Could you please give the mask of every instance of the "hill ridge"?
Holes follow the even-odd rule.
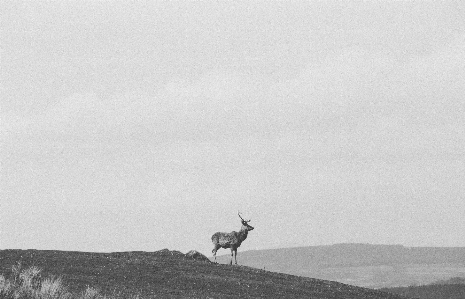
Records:
[[[396,244],[392,245],[357,243],[341,243],[332,245],[310,246],[257,250],[245,250],[238,253],[238,261],[242,264],[258,268],[284,273],[337,281],[362,286],[374,288],[402,286],[407,286],[413,284],[424,284],[458,275],[465,271],[465,247],[408,247]],[[228,263],[230,255],[218,255],[217,260],[223,263]]]
[[[65,281],[70,282],[70,289],[78,291],[89,285],[104,290],[112,290],[116,287],[135,293],[140,293],[142,298],[235,298],[239,297],[250,298],[303,298],[326,299],[354,299],[358,298],[377,299],[399,299],[405,297],[375,290],[358,287],[336,282],[266,271],[246,266],[231,266],[204,262],[190,258],[184,254],[177,251],[164,250],[152,252],[120,252],[106,253],[30,250],[8,250],[0,250],[0,273],[7,273],[15,263],[22,262],[24,267],[32,265],[42,268],[45,274],[62,275]]]

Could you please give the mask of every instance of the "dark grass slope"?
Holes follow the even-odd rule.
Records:
[[[243,266],[222,265],[193,259],[179,252],[165,250],[154,252],[89,253],[83,252],[50,251],[28,250],[1,250],[0,255],[0,272],[7,276],[11,270],[12,265],[21,262],[23,267],[36,266],[43,269],[43,275],[54,275],[63,276],[71,291],[81,291],[88,285],[97,288],[103,293],[122,292],[128,294],[140,294],[142,298],[154,297],[163,298],[297,298],[332,299],[399,299],[404,297],[384,292],[347,285],[335,282],[307,278],[265,271]]]
[[[422,299],[465,299],[465,284],[430,284],[432,285],[416,286],[404,287],[384,289],[382,290],[389,292],[400,294],[406,296]]]

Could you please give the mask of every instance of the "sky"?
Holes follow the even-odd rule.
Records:
[[[108,252],[138,250],[153,251],[165,248],[186,252],[194,248],[210,256],[212,233],[240,230],[239,210],[255,228],[239,250],[322,245],[349,242],[414,246],[465,246],[465,24],[465,4],[457,1],[234,2],[184,2],[124,3],[115,1],[17,2],[1,2],[0,73],[0,136],[1,140],[0,249],[47,249]]]

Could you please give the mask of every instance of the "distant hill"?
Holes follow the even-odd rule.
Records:
[[[461,247],[454,248],[432,247],[406,247],[399,245],[342,244],[335,245],[302,247],[264,250],[238,251],[238,262],[242,265],[284,273],[309,277],[331,280],[361,286],[375,288],[427,284],[438,280],[451,278],[465,272],[465,248]],[[230,260],[229,254],[218,258],[219,262],[226,263]]]
[[[445,280],[441,280],[434,283],[432,284],[439,285],[444,285],[451,284],[455,285],[457,284],[461,284],[465,285],[465,277],[452,277],[452,278]],[[465,276],[465,273],[464,274]]]
[[[420,286],[415,286],[392,288],[381,289],[381,290],[421,299],[465,299],[465,277],[455,277],[448,280],[440,281],[436,282],[432,284]]]
[[[103,293],[111,293],[117,290],[130,294],[140,294],[141,298],[302,298],[325,299],[399,299],[405,297],[375,290],[352,286],[336,282],[300,277],[261,270],[243,266],[234,266],[215,264],[208,261],[196,260],[177,251],[164,250],[155,252],[134,252],[100,253],[29,250],[0,250],[0,273],[8,276],[12,266],[20,261],[23,267],[36,266],[43,269],[43,275],[61,275],[71,291],[76,292],[82,291],[87,285],[98,289]]]

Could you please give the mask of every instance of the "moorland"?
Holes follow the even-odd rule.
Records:
[[[104,253],[42,250],[0,250],[0,272],[5,278],[10,276],[12,267],[20,263],[23,268],[36,267],[44,277],[53,276],[62,278],[70,292],[81,293],[89,287],[96,290],[101,294],[125,294],[129,297],[136,295],[140,298],[300,298],[327,299],[396,299],[407,298],[401,295],[324,280],[273,272],[245,266],[236,266],[212,263],[208,261],[191,258],[180,252],[165,250],[153,252],[126,252]]]
[[[408,247],[400,245],[380,245],[347,243],[331,245],[258,250],[242,251],[238,253],[238,260],[243,265],[277,272],[341,282],[348,284],[372,288],[405,287],[413,285],[425,285],[455,277],[465,277],[465,247]],[[218,262],[227,263],[230,259],[229,255],[218,256]],[[218,251],[220,255],[228,251]]]

